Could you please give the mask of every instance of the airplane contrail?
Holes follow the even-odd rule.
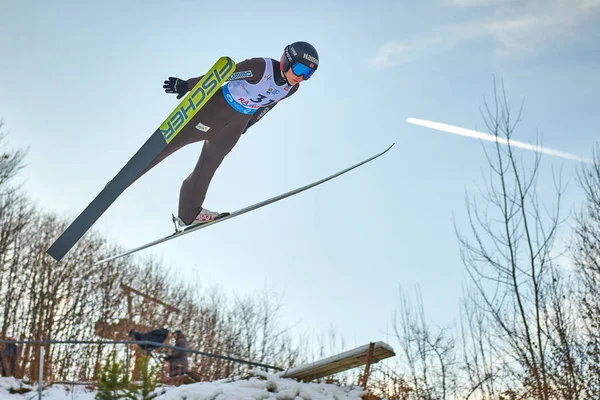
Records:
[[[513,140],[509,140],[489,134],[441,123],[415,118],[408,118],[405,122],[445,132],[488,141],[501,143],[507,145],[510,143],[510,145],[515,147],[533,151],[576,161],[591,163],[593,161],[573,154],[518,141]]]

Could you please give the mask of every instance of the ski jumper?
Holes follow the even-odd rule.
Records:
[[[211,181],[218,167],[248,128],[257,122],[281,100],[294,94],[300,85],[290,86],[280,74],[279,61],[268,58],[252,58],[238,63],[236,71],[225,85],[218,91],[210,99],[142,173],[140,177],[167,157],[188,144],[200,141],[204,141],[200,156],[191,174],[183,181],[180,191],[178,216],[186,224],[192,223],[201,210]],[[188,90],[194,87],[202,77],[188,79]]]

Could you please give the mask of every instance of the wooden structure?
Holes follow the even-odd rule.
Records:
[[[127,298],[127,302],[128,318],[122,318],[117,321],[112,323],[102,320],[97,321],[95,325],[95,331],[97,335],[105,339],[114,340],[129,340],[128,333],[133,329],[139,332],[147,332],[153,329],[149,327],[134,322],[135,315],[132,295],[134,294],[142,297],[146,301],[153,302],[160,305],[165,308],[166,312],[163,318],[163,325],[167,325],[169,317],[173,312],[180,313],[179,309],[156,298],[124,284],[120,285]]]
[[[360,385],[366,388],[371,364],[387,358],[396,356],[391,346],[383,342],[371,342],[370,344],[359,347],[322,360],[286,370],[282,377],[295,379],[305,382],[325,377],[354,368],[365,365],[365,370],[361,379]]]
[[[132,293],[136,294],[142,297],[146,300],[151,301],[164,307],[166,311],[164,318],[166,324],[169,317],[172,312],[180,313],[179,309],[160,300],[126,285],[121,284],[121,288],[127,294],[128,313],[131,319],[133,315]]]
[[[133,295],[141,296],[143,305],[146,302],[151,302],[163,307],[165,310],[161,323],[162,326],[168,326],[168,319],[172,312],[180,313],[179,309],[156,298],[124,284],[120,284],[121,288],[127,298],[127,308],[128,318],[122,318],[115,322],[109,322],[101,319],[96,322],[95,327],[95,331],[97,335],[105,339],[114,340],[131,340],[129,333],[132,329],[138,332],[149,332],[157,327],[151,328],[145,325],[136,323],[134,320],[136,316],[140,318],[139,309],[137,313],[134,309]],[[147,353],[138,346],[134,346],[132,379],[138,379],[140,372],[140,359]],[[129,349],[127,355],[127,363],[129,366]]]

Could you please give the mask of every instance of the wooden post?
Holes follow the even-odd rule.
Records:
[[[374,344],[372,341],[369,346],[368,352],[366,358],[365,370],[361,379],[361,383],[360,386],[361,386],[366,390],[368,380],[370,372],[370,365],[374,360],[373,358]]]

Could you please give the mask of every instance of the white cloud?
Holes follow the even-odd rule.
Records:
[[[388,42],[380,47],[375,57],[368,62],[372,67],[379,68],[383,68],[391,66],[397,63],[398,58],[407,52],[410,49],[402,43]]]
[[[578,27],[589,20],[597,19],[600,11],[600,0],[533,0],[526,2],[507,0],[441,0],[443,5],[458,7],[493,6],[486,17],[472,20],[462,24],[442,27],[429,36],[414,37],[399,43],[388,43],[380,48],[374,58],[370,60],[370,66],[382,68],[400,64],[422,55],[445,51],[470,40],[485,39],[492,39],[495,44],[493,50],[495,54],[505,56],[536,52],[542,47],[570,34]]]
[[[580,2],[579,7],[582,10],[588,10],[596,8],[600,8],[600,0],[584,0]]]
[[[429,36],[431,37],[416,38],[409,44],[402,42],[388,42],[380,47],[374,57],[369,60],[369,65],[374,68],[380,69],[403,64],[417,58],[429,48],[432,47],[438,47],[443,44],[442,39],[436,36]]]

